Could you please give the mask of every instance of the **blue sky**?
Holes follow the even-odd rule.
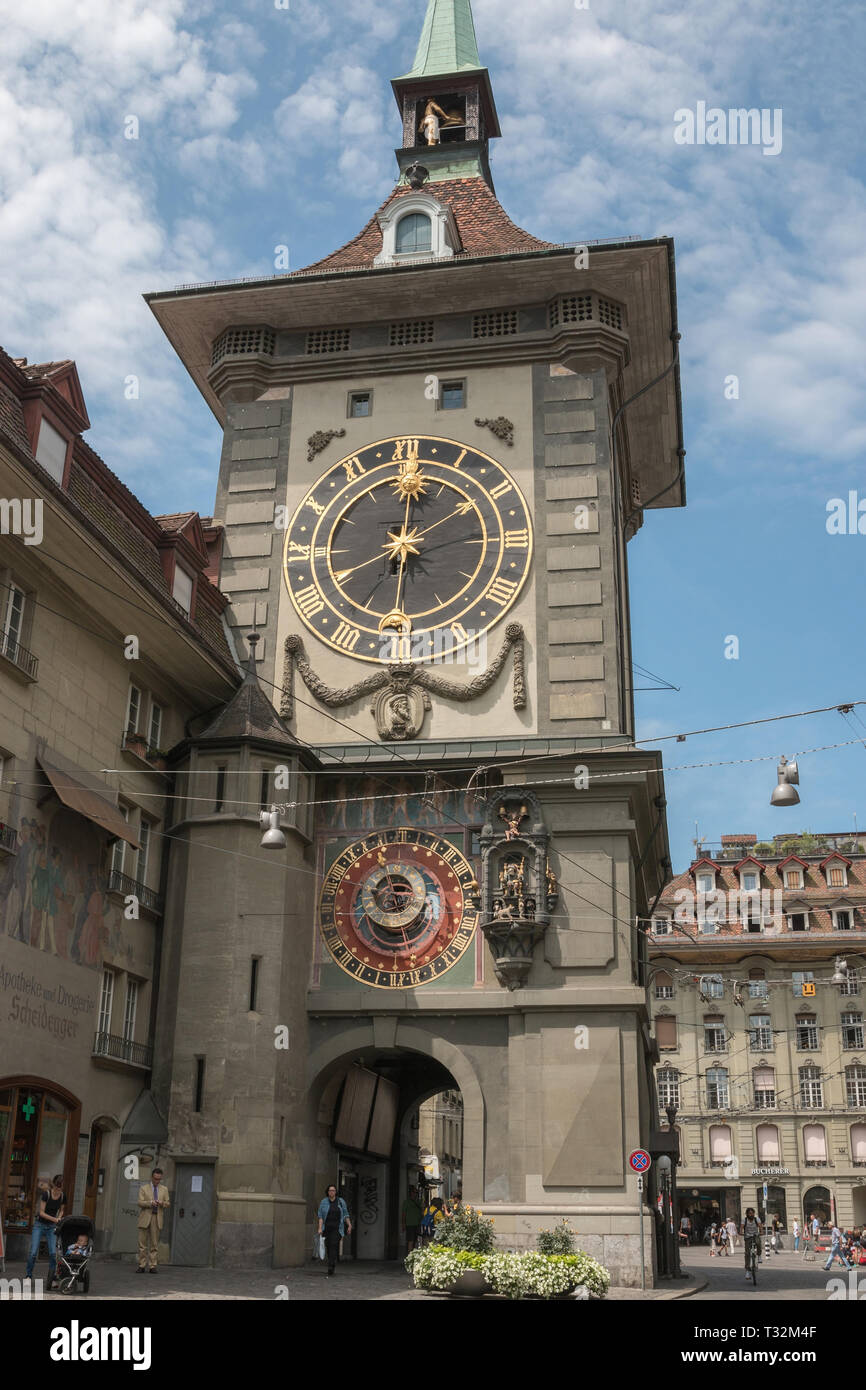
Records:
[[[857,699],[863,693],[864,535],[827,535],[826,502],[856,489],[864,499],[866,250],[859,60],[866,38],[864,12],[856,3],[741,4],[728,0],[593,0],[581,11],[569,0],[474,0],[481,58],[491,69],[504,135],[492,152],[497,193],[515,221],[551,241],[671,234],[676,238],[689,508],[652,513],[630,548],[635,659],[682,689],[638,695],[641,736],[649,737]],[[185,282],[273,273],[274,247],[286,243],[296,269],[350,239],[393,185],[400,126],[388,80],[411,66],[426,0],[315,0],[210,2],[111,0],[0,0],[0,342],[15,355],[76,358],[89,406],[92,445],[154,511],[213,507],[219,432],[141,299],[141,293]],[[855,729],[837,713],[664,744],[674,865],[688,861],[695,821],[710,844],[730,830],[849,829],[855,811],[866,829],[863,743],[802,757],[802,807],[780,812],[768,807],[777,756],[866,736],[866,708]],[[680,146],[673,139],[675,111],[707,106],[782,109],[783,151],[770,158],[757,146]],[[766,757],[738,766],[675,771],[678,765]],[[140,400],[124,400],[124,378],[139,376]],[[739,637],[739,660],[724,659],[725,638]],[[739,378],[739,400],[724,398],[729,375]],[[138,118],[138,140],[124,139],[126,117]]]

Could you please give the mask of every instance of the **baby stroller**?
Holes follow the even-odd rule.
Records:
[[[85,1294],[89,1291],[90,1281],[89,1265],[93,1252],[93,1221],[84,1215],[65,1217],[57,1228],[57,1259],[54,1279],[60,1292],[73,1294],[80,1287]],[[87,1244],[68,1254],[66,1249],[82,1236],[87,1236]]]

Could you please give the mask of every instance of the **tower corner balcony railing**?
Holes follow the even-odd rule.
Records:
[[[164,903],[163,898],[143,883],[128,876],[115,869],[110,870],[108,882],[108,891],[120,894],[124,897],[135,897],[141,906],[159,916],[163,913]]]
[[[15,827],[5,823],[0,823],[0,850],[12,854],[16,853],[17,849],[17,831]]]
[[[111,1062],[124,1064],[143,1070],[152,1069],[153,1051],[152,1045],[134,1042],[119,1035],[115,1035],[105,1032],[96,1032],[91,1053],[93,1057]]]

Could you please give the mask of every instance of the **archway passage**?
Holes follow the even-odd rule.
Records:
[[[430,1204],[439,1209],[462,1188],[463,1102],[455,1077],[436,1058],[402,1048],[371,1049],[332,1065],[319,1090],[318,1118],[320,1138],[316,1158],[316,1202],[323,1195],[329,1182],[335,1182],[350,1211],[353,1225],[351,1236],[344,1240],[341,1259],[396,1260],[406,1253],[416,1202],[422,1211]]]
[[[829,1189],[822,1185],[818,1185],[809,1189],[806,1193],[803,1200],[803,1209],[804,1219],[807,1224],[811,1222],[813,1214],[817,1215],[823,1227],[830,1223],[832,1214],[831,1197]]]

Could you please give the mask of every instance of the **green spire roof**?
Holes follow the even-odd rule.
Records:
[[[413,67],[404,77],[424,77],[454,73],[465,70],[477,70],[481,67],[478,51],[470,0],[429,0],[425,21]]]

